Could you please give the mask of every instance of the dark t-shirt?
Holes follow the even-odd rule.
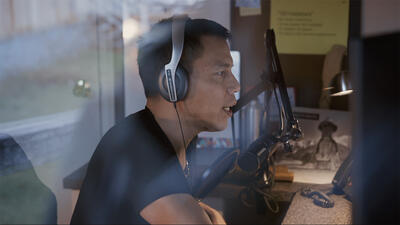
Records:
[[[164,196],[176,193],[190,193],[190,189],[172,145],[157,123],[149,109],[147,108],[127,117],[107,132],[101,140],[89,163],[88,170],[72,217],[71,224],[128,223],[147,223],[139,214],[144,207],[156,200]]]

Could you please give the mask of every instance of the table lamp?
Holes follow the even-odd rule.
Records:
[[[347,95],[353,92],[352,86],[351,83],[349,71],[343,70],[334,76],[334,77],[331,81],[329,87],[324,88],[324,90],[329,90],[330,96],[340,96]]]

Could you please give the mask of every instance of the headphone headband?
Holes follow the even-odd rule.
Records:
[[[185,24],[190,19],[186,16],[174,16],[172,19],[172,54],[170,62],[166,64],[164,70],[167,83],[169,98],[171,102],[177,102],[177,97],[175,81],[175,75],[182,53],[184,44],[184,40]]]

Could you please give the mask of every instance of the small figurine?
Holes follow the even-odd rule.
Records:
[[[332,170],[333,170],[337,169],[340,165],[341,161],[339,155],[338,146],[335,140],[333,139],[332,134],[337,130],[337,126],[329,120],[325,120],[320,123],[319,127],[318,127],[321,132],[321,137],[317,145],[317,147],[315,155],[315,159],[318,163],[319,164],[323,164],[328,165],[326,166]]]

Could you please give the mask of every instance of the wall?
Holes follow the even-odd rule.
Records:
[[[261,1],[261,15],[249,16],[240,16],[239,12],[239,8],[235,7],[234,1],[232,0],[231,6],[232,12],[231,22],[233,38],[232,45],[233,50],[237,50],[241,52],[241,77],[242,93],[249,89],[260,81],[259,77],[266,66],[264,39],[264,33],[270,26],[270,0]],[[285,54],[279,54],[281,64],[287,86],[295,88],[296,98],[296,105],[306,107],[318,107],[322,84],[322,71],[325,55],[307,55]]]

